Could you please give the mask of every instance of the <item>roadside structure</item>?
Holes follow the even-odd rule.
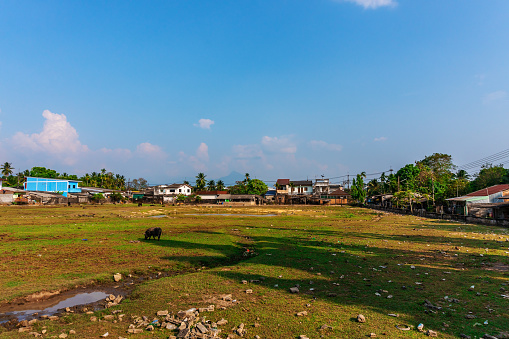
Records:
[[[76,180],[57,179],[47,178],[30,177],[26,177],[26,180],[24,184],[24,191],[46,192],[50,192],[61,193],[65,197],[67,197],[69,193],[81,193],[81,189],[79,186],[80,181]]]
[[[330,184],[329,179],[325,179],[321,178],[323,179],[315,179],[315,181],[313,189],[313,193],[318,196],[322,195],[326,194],[325,195],[330,193]]]
[[[25,197],[24,198],[26,191],[15,188],[9,187],[2,187],[0,184],[0,204],[26,203],[28,202]],[[1,179],[0,182],[1,184]]]
[[[320,195],[320,199],[324,201],[322,202],[328,204],[333,205],[344,205],[348,204],[351,199],[351,198],[350,194],[341,189],[338,189],[334,191],[327,194]]]
[[[237,205],[244,206],[260,205],[266,202],[262,196],[253,194],[220,194],[217,198],[217,203],[219,204],[231,206]]]
[[[216,204],[218,199],[219,194],[220,195],[225,195],[229,192],[226,191],[221,191],[217,190],[213,191],[199,191],[195,194],[201,198],[203,203],[205,203]]]
[[[453,214],[466,215],[483,216],[494,217],[493,208],[501,207],[504,203],[509,195],[509,184],[501,184],[485,188],[468,194],[464,196],[447,199],[450,205],[450,208]]]
[[[299,181],[290,181],[290,184],[289,195],[312,195],[313,193],[313,182],[309,180],[303,180]]]

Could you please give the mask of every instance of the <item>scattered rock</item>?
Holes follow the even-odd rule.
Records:
[[[159,316],[164,316],[168,315],[169,311],[168,313],[168,310],[163,310],[159,311],[156,313],[158,317]]]
[[[432,330],[428,330],[426,333],[428,336],[433,337],[438,337],[438,333]]]
[[[299,291],[298,287],[291,287],[290,290],[291,293],[299,293]]]
[[[371,338],[375,338],[377,335],[374,333],[370,333],[369,336]]]
[[[113,278],[115,282],[117,282],[121,280],[122,279],[122,275],[119,273],[117,273],[113,275]]]
[[[364,315],[360,314],[358,315],[357,316],[357,321],[360,323],[365,323],[366,321],[366,319]]]
[[[296,316],[304,316],[308,315],[308,312],[306,311],[302,311],[297,313],[296,312]]]
[[[62,338],[67,338],[68,335],[65,333],[61,333],[58,337],[64,339]]]
[[[228,323],[228,321],[223,318],[215,323],[219,326],[220,326],[224,325]]]

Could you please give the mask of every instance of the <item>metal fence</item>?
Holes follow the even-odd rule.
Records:
[[[397,214],[406,215],[411,215],[428,218],[435,219],[447,220],[456,221],[467,223],[497,226],[505,227],[509,227],[509,220],[505,219],[501,219],[485,218],[481,217],[460,215],[443,213],[439,213],[429,212],[421,209],[412,211],[405,209],[383,207],[383,206],[368,204],[367,207],[371,209],[383,211]]]

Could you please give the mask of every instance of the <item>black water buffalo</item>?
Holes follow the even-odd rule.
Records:
[[[158,227],[153,227],[148,229],[145,232],[145,240],[149,239],[152,237],[153,237],[155,241],[156,236],[157,237],[159,241],[162,234],[162,229]]]

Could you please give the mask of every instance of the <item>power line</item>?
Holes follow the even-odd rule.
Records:
[[[467,170],[477,168],[487,163],[491,163],[495,161],[497,161],[508,158],[509,156],[509,149],[507,149],[500,152],[494,154],[463,165],[458,167],[459,170]]]

